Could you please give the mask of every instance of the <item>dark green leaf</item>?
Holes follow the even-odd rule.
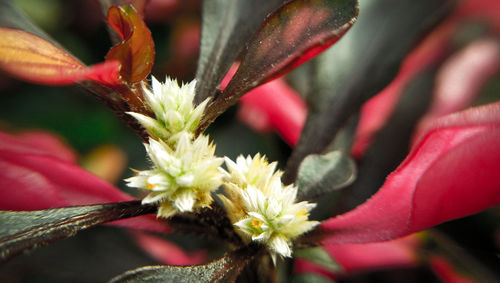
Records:
[[[306,199],[311,199],[345,187],[349,185],[355,180],[356,174],[356,166],[353,160],[340,151],[334,151],[324,155],[310,155],[304,159],[299,168],[298,178],[296,183],[299,189],[299,193],[298,198],[303,200]]]
[[[155,212],[156,208],[153,206],[147,206],[141,205],[140,201],[131,201],[108,204],[57,208],[34,211],[0,211],[0,251],[1,261],[4,261],[23,252],[39,246],[45,245],[56,240],[72,236],[81,230],[100,224],[111,221],[118,220]]]
[[[307,274],[302,274],[294,276],[292,280],[292,283],[332,283],[336,282],[322,275],[315,273],[305,273]]]
[[[353,24],[357,15],[357,0],[303,0],[288,2],[270,15],[256,34],[247,44],[241,55],[241,63],[236,73],[227,86],[214,103],[208,107],[202,127],[207,125],[238,100],[243,94],[260,85],[289,71],[315,56],[336,42]]]
[[[205,98],[213,96],[222,79],[234,62],[237,56],[245,46],[245,44],[261,25],[267,15],[280,6],[285,0],[210,0],[203,2],[201,41],[200,53],[196,78],[198,82],[197,87],[197,101],[201,103]]]
[[[240,250],[226,254],[225,256],[206,265],[190,266],[147,266],[129,271],[112,279],[109,283],[126,282],[170,282],[174,283],[205,282],[234,282],[236,278],[243,268],[251,261],[258,251],[252,248],[244,248]]]
[[[367,0],[361,0],[359,20],[353,28],[341,41],[319,57],[316,61],[315,84],[313,92],[309,97],[309,115],[301,137],[288,163],[284,178],[288,183],[295,179],[300,161],[310,154],[323,152],[351,116],[356,113],[364,102],[380,91],[394,78],[403,59],[417,42],[427,31],[447,14],[455,0],[440,1],[428,0],[419,1],[407,0],[394,1],[390,0],[371,1]]]
[[[342,268],[330,255],[323,247],[315,247],[313,248],[303,249],[295,251],[294,256],[305,259],[318,265],[322,267],[331,272],[336,272],[334,273],[342,272]]]

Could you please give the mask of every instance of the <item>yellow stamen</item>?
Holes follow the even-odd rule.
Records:
[[[257,218],[253,218],[251,224],[254,228],[259,229],[260,229],[261,225],[262,227],[263,221]]]

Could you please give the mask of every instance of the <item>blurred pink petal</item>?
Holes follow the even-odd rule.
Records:
[[[500,181],[498,174],[500,167],[500,148],[497,144],[500,140],[500,102],[486,106],[478,107],[444,117],[438,120],[412,149],[401,165],[390,175],[380,190],[367,201],[352,211],[326,221],[321,226],[322,230],[330,235],[323,240],[324,244],[366,243],[390,240],[431,227],[446,221],[476,213],[500,203]]]
[[[431,267],[439,278],[440,278],[442,282],[447,283],[474,283],[478,281],[476,281],[457,273],[453,268],[453,267],[445,258],[438,256],[432,256],[430,259],[430,263]]]
[[[169,242],[162,238],[141,232],[136,231],[132,233],[132,234],[139,245],[142,249],[149,253],[152,257],[156,259],[160,262],[164,264],[173,265],[195,265],[203,263],[206,256],[206,252],[200,251],[189,253],[184,252],[183,250],[176,245]]]
[[[56,138],[45,135],[39,148],[36,140],[26,140],[26,138],[8,135],[0,132],[0,210],[34,210],[67,206],[107,203],[131,200],[134,199],[113,186],[82,169],[67,160],[66,154],[69,150],[60,142],[55,142]],[[120,225],[133,228],[164,232],[169,229],[157,221],[153,215],[117,221]],[[24,134],[38,138],[43,135],[37,132],[36,134]],[[59,143],[62,154],[57,154]]]
[[[480,92],[487,81],[500,71],[500,43],[495,39],[484,39],[471,43],[468,47],[454,55],[445,63],[439,72],[437,78],[436,87],[431,107],[427,114],[423,117],[416,131],[416,137],[436,118],[462,110],[469,106]]]
[[[299,273],[312,272],[318,272],[332,278],[337,278],[354,273],[399,267],[405,267],[416,266],[418,263],[415,251],[419,244],[419,240],[416,234],[399,239],[385,242],[362,244],[355,244],[335,245],[324,247],[344,270],[339,274],[333,274],[312,263],[302,259],[297,260],[296,265],[295,272]]]

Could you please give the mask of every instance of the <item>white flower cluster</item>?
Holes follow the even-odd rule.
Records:
[[[275,171],[276,163],[268,164],[265,158],[257,154],[254,158],[239,156],[235,163],[229,159],[225,159],[230,174],[224,184],[225,194],[220,196],[227,211],[228,216],[242,238],[247,241],[256,241],[265,245],[271,253],[274,260],[277,254],[286,257],[291,257],[292,251],[292,240],[317,226],[320,222],[308,220],[310,210],[314,208],[315,204],[305,202],[295,203],[297,189],[294,185],[284,186],[281,182],[281,171]]]
[[[159,139],[173,143],[177,140],[179,133],[185,132],[194,133],[198,126],[202,115],[208,102],[208,98],[196,107],[194,107],[193,103],[196,81],[193,81],[186,85],[179,86],[176,80],[171,79],[167,77],[164,84],[160,83],[156,78],[152,77],[152,90],[149,89],[147,85],[143,85],[145,97],[145,104],[146,108],[154,113],[154,118],[135,112],[127,112],[139,121],[141,125],[145,128],[150,136]]]
[[[144,85],[146,105],[154,114],[154,118],[133,112],[128,113],[136,118],[147,131],[150,136],[149,143],[144,145],[153,164],[153,168],[149,170],[137,171],[135,176],[127,179],[128,186],[150,190],[151,192],[143,199],[142,203],[155,203],[159,205],[158,216],[167,218],[179,212],[190,212],[201,207],[209,207],[213,200],[211,193],[221,185],[224,174],[220,167],[224,159],[215,157],[215,145],[211,144],[207,136],[200,135],[194,139],[194,135],[207,101],[194,108],[193,103],[195,82],[179,87],[176,81],[167,78],[165,84],[162,84],[152,77],[152,92]]]
[[[136,118],[147,131],[150,136],[149,141],[145,146],[153,165],[150,170],[136,171],[136,175],[126,180],[129,186],[149,190],[149,194],[143,199],[142,203],[154,203],[158,205],[158,216],[168,218],[179,212],[190,212],[202,207],[209,207],[213,201],[211,193],[224,183],[224,194],[220,196],[230,220],[236,228],[237,232],[245,242],[256,241],[267,247],[275,261],[276,256],[291,257],[292,251],[292,240],[317,226],[320,222],[308,220],[309,213],[316,205],[303,201],[295,204],[297,189],[294,185],[284,186],[281,181],[281,172],[276,170],[276,163],[269,164],[266,158],[257,154],[254,158],[239,156],[236,163],[225,157],[228,172],[220,168],[225,159],[214,156],[215,146],[209,142],[208,137],[203,135],[195,137],[195,133],[208,100],[194,108],[193,103],[195,82],[179,87],[176,81],[167,78],[164,85],[152,77],[152,91],[144,85],[145,104],[154,117],[132,112],[128,113]]]

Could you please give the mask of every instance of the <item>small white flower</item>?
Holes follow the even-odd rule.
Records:
[[[143,84],[143,89],[145,96],[145,104],[148,109],[153,112],[154,117],[150,117],[146,115],[134,112],[127,112],[132,116],[138,120],[141,125],[145,128],[150,136],[156,139],[161,139],[169,143],[175,143],[178,133],[186,131],[191,133],[195,132],[199,124],[202,115],[208,102],[208,98],[197,106],[195,108],[193,104],[196,80],[187,84],[179,86],[176,80],[167,77],[164,84],[160,83],[156,78],[152,77],[152,83],[151,90],[148,85]]]
[[[151,191],[141,202],[146,203],[156,203],[160,205],[158,215],[167,218],[178,212],[192,211],[200,207],[208,207],[212,201],[211,192],[215,190],[221,185],[224,174],[219,167],[223,163],[223,159],[214,156],[215,146],[209,142],[208,137],[201,135],[192,142],[191,137],[192,135],[186,132],[180,132],[175,149],[161,141],[157,141],[151,138],[145,146],[149,156],[153,163],[153,168],[149,170],[137,171],[135,176],[127,179],[128,186],[146,189]]]
[[[235,225],[240,236],[247,241],[256,241],[266,246],[275,260],[276,254],[285,257],[291,257],[293,240],[304,233],[313,229],[320,222],[308,220],[309,213],[316,205],[312,203],[304,202],[295,203],[297,188],[292,185],[284,187],[280,180],[281,172],[275,172],[276,163],[269,164],[264,157],[257,155],[253,158],[240,156],[235,163],[226,158],[226,164],[229,170],[229,174],[224,185],[225,195],[219,196],[223,202],[231,222]]]

